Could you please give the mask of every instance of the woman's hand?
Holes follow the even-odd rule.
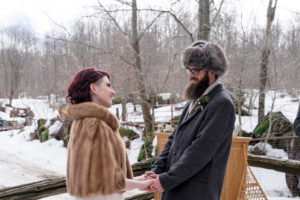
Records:
[[[144,180],[127,179],[126,178],[125,187],[126,192],[127,190],[131,190],[136,189],[149,191],[150,190],[150,186],[153,185],[154,181],[155,181],[154,179]]]
[[[140,181],[139,180],[140,184],[138,187],[139,190],[149,191],[151,190],[151,186],[153,185],[155,180],[153,179],[148,179],[150,180]]]
[[[145,175],[145,174],[138,176],[133,178],[133,180],[142,181],[146,180]]]

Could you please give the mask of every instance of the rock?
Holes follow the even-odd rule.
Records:
[[[279,137],[292,136],[293,134],[293,125],[280,111],[278,112],[272,112],[272,124],[270,137]],[[253,131],[253,136],[251,137],[260,138],[265,138],[267,135],[270,122],[269,120],[270,112],[263,118],[263,119],[261,123],[257,125]],[[267,142],[272,145],[273,148],[282,149],[286,150],[287,151],[289,144],[284,140],[271,140]]]
[[[40,119],[37,121],[38,125],[38,129],[43,125],[45,124],[47,120],[45,119]]]
[[[41,132],[40,138],[40,142],[44,142],[48,140],[49,136],[49,131],[50,130],[46,129],[45,130]]]
[[[64,116],[62,122],[63,123],[61,127],[55,136],[56,139],[58,140],[62,140],[64,141],[64,145],[66,148],[69,140],[70,132],[70,131],[73,120],[73,119],[68,116]]]
[[[131,144],[131,141],[129,140],[128,139],[125,143],[126,148],[129,149]]]
[[[132,141],[133,140],[139,138],[139,135],[134,131],[130,129],[122,128],[121,129],[120,127],[119,132],[122,138],[123,137],[128,137],[128,139]]]
[[[31,141],[37,139],[39,139],[38,134],[35,132],[33,132],[29,134],[30,139]]]

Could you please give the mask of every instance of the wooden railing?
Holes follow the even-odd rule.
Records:
[[[64,176],[60,178],[48,179],[46,180],[35,182],[14,187],[0,189],[0,200],[36,200],[42,198],[56,195],[61,194],[66,192],[66,181]],[[150,170],[151,166],[155,159],[149,159],[132,165],[134,176],[142,175],[146,171]],[[149,200],[154,198],[154,193],[144,193],[126,198],[126,200]]]

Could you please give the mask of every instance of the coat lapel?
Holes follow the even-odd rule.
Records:
[[[189,116],[184,118],[182,122],[179,126],[181,126],[187,122],[194,117],[197,113],[201,111],[201,107],[200,109],[199,107],[193,111],[192,112]]]
[[[186,123],[191,120],[194,116],[200,112],[202,112],[202,109],[199,107],[198,107],[187,117],[183,117],[185,118],[182,121],[182,123],[179,123],[178,128],[179,128]],[[210,99],[211,102],[213,98],[217,93],[218,93],[223,90],[223,86],[220,84],[216,86],[212,91],[207,94],[207,95]],[[187,114],[189,105],[188,103],[187,107],[185,114],[183,111],[184,115],[185,116]],[[204,105],[203,104],[203,109],[205,109],[205,108],[209,103],[209,102]]]

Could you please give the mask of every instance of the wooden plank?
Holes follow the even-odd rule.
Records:
[[[266,156],[258,155],[248,154],[248,162],[250,166],[259,167],[263,168],[270,169],[281,172],[293,174],[299,176],[300,176],[300,161],[296,160],[287,159],[287,160],[280,159]]]
[[[45,180],[31,183],[18,186],[0,189],[0,200],[36,200],[42,198],[56,195],[61,194],[66,192],[66,182],[65,177],[61,177],[63,178],[59,178],[49,179]],[[132,165],[134,176],[142,175],[146,171],[151,169],[151,166],[155,159],[149,159]],[[141,200],[146,200],[151,199],[151,194],[153,199],[154,193],[148,193],[150,194],[145,194],[140,197]],[[139,195],[136,197],[132,197],[132,200],[138,199]]]

